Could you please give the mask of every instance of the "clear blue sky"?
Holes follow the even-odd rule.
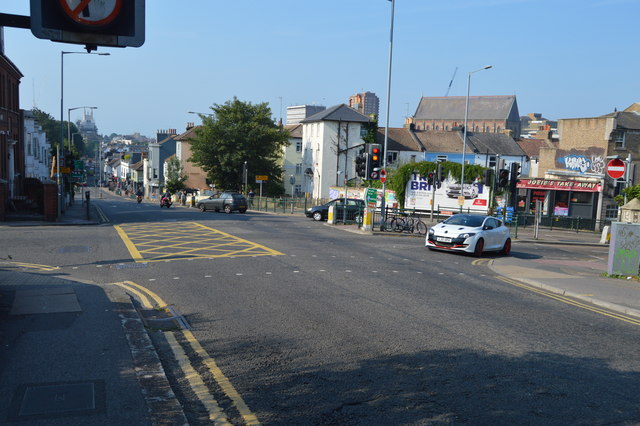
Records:
[[[153,138],[157,129],[177,128],[180,132],[190,120],[198,123],[200,118],[187,111],[207,112],[212,104],[225,102],[235,96],[244,101],[269,103],[276,118],[290,105],[309,104],[334,105],[347,102],[350,94],[368,90],[376,93],[381,99],[381,126],[385,115],[391,1],[383,0],[232,0],[146,0],[146,43],[140,48],[99,48],[99,52],[109,52],[111,56],[65,55],[64,120],[70,107],[98,106],[94,114],[100,134],[139,132]],[[551,119],[598,116],[640,101],[640,89],[637,21],[640,14],[640,0],[396,0],[390,125],[401,126],[407,113],[413,115],[421,96],[444,96],[456,66],[458,71],[449,96],[466,96],[466,73],[491,64],[494,68],[472,75],[471,95],[516,95],[521,116],[536,111]],[[60,51],[82,51],[82,47],[36,39],[29,30],[5,28],[5,53],[24,73],[20,91],[22,109],[31,109],[34,105],[60,119]],[[29,0],[2,0],[0,12],[29,15]],[[71,112],[73,122],[81,116],[80,110]]]

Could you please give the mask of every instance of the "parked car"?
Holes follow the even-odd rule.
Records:
[[[196,205],[202,212],[209,210],[213,210],[217,212],[222,210],[230,214],[233,211],[238,211],[241,213],[245,213],[247,209],[247,201],[244,195],[236,192],[223,192],[211,196],[205,199],[198,201]]]
[[[336,215],[341,218],[345,207],[344,198],[338,198],[323,204],[309,208],[305,213],[307,217],[312,218],[316,221],[320,221],[327,220],[329,207],[334,206],[334,210]],[[357,216],[362,215],[365,205],[364,200],[347,198],[346,207],[347,220],[356,220]]]
[[[473,254],[479,258],[486,251],[497,251],[504,255],[509,255],[511,248],[510,230],[499,219],[489,216],[465,214],[457,214],[432,227],[428,231],[425,245],[429,250],[436,250],[459,251]]]
[[[478,189],[477,185],[473,184],[464,184],[463,189],[464,187],[464,194],[465,198],[469,198],[473,199],[478,197]],[[449,198],[456,198],[461,195],[460,192],[460,184],[449,184],[446,189],[446,193]]]

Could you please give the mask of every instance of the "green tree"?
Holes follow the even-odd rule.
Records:
[[[166,189],[171,193],[175,193],[185,188],[184,182],[189,178],[185,173],[179,161],[176,157],[173,157],[167,161],[167,173],[165,185]]]
[[[634,198],[639,198],[640,200],[640,185],[636,185],[634,186],[630,186],[622,190],[622,194],[618,195],[614,198],[616,202],[619,206],[624,205],[624,196],[626,193],[627,199],[628,202]]]
[[[202,126],[195,130],[196,135],[191,144],[192,157],[188,160],[203,168],[211,182],[221,189],[233,190],[241,188],[244,181],[243,166],[246,160],[249,172],[247,181],[250,185],[255,175],[269,175],[269,185],[276,185],[282,183],[282,169],[279,164],[283,148],[288,142],[289,134],[274,123],[271,117],[271,111],[267,103],[252,104],[235,98],[222,105],[214,104],[211,108],[213,115],[201,115]]]

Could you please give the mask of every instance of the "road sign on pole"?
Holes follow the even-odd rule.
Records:
[[[381,169],[380,172],[380,181],[383,183],[387,182],[386,181],[386,171],[385,169]]]
[[[612,159],[607,165],[607,173],[611,178],[616,179],[623,177],[625,173],[626,167],[625,162],[619,159]]]

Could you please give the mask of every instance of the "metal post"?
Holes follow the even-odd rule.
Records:
[[[390,38],[388,64],[387,94],[386,111],[386,120],[384,137],[383,162],[383,167],[386,172],[387,167],[388,153],[387,154],[388,142],[389,123],[390,111],[391,81],[392,69],[393,45],[394,19],[395,0],[390,0],[391,2]],[[385,222],[386,212],[386,180],[383,184],[383,191],[381,203],[381,228]]]

